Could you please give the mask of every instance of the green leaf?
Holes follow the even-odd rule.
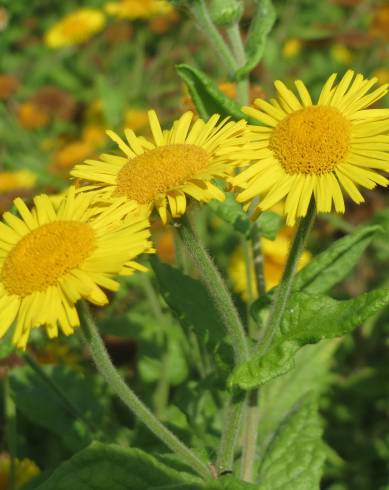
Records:
[[[245,119],[256,125],[258,122],[250,118],[242,112],[238,103],[226,96],[206,74],[197,69],[185,64],[181,64],[176,67],[177,73],[186,85],[192,98],[198,112],[202,119],[207,120],[214,114],[220,114],[222,118],[226,117],[230,117],[235,120]]]
[[[157,278],[161,293],[167,303],[175,313],[182,325],[187,331],[193,328],[200,340],[212,350],[224,339],[225,335],[224,327],[220,320],[219,316],[202,283],[186,275],[176,268],[161,262],[156,257],[152,257],[151,262],[152,266]]]
[[[322,471],[325,458],[324,444],[321,440],[322,428],[315,397],[309,396],[304,396],[280,425],[263,456],[258,475],[259,490],[319,490]]]
[[[389,288],[380,288],[349,300],[339,301],[323,295],[313,295],[306,293],[294,293],[288,303],[281,327],[268,351],[262,356],[257,356],[236,368],[231,375],[229,382],[231,386],[237,385],[243,389],[251,389],[259,386],[289,371],[294,365],[294,356],[301,347],[307,344],[316,343],[325,338],[329,339],[341,336],[350,332],[389,303]]]
[[[265,238],[267,238],[274,241],[283,223],[282,216],[276,213],[269,211],[262,212],[257,220],[257,225],[259,229],[260,235]]]
[[[0,342],[0,360],[4,359],[11,355],[15,350],[15,346],[8,340],[6,339],[2,339]]]
[[[260,448],[264,448],[268,443],[269,439],[276,429],[277,426],[302,396],[309,391],[317,393],[322,392],[330,381],[329,368],[334,352],[340,343],[339,339],[330,339],[314,345],[306,345],[297,352],[295,358],[295,369],[282,376],[272,380],[261,388],[260,406],[261,420],[261,435]]]
[[[27,367],[21,367],[12,370],[10,374],[10,385],[14,399],[19,411],[29,420],[37,425],[46,429],[58,436],[69,449],[73,451],[79,450],[90,443],[92,436],[90,428],[73,413],[42,379],[36,372]],[[86,378],[81,374],[64,366],[41,366],[47,375],[63,392],[69,400],[92,426],[97,428],[102,425],[105,407],[105,402],[103,393],[104,389],[97,378]]]
[[[264,53],[267,37],[271,30],[276,19],[276,13],[271,0],[255,0],[256,9],[251,21],[245,48],[247,59],[246,64],[237,71],[236,78],[238,81],[246,77],[258,64],[261,60]]]
[[[94,443],[74,456],[70,460],[64,463],[43,483],[35,490],[121,490],[125,489],[138,490],[145,490],[162,488],[193,489],[201,488],[201,480],[191,474],[177,471],[163,464],[156,458],[138,449],[126,449],[119,446],[98,443]]]
[[[225,195],[225,200],[222,202],[215,200],[211,201],[208,205],[215,213],[215,214],[226,222],[233,226],[236,231],[248,237],[250,234],[252,227],[247,215],[244,211],[242,207],[236,200],[232,194],[227,192]]]
[[[318,255],[296,275],[294,290],[302,290],[316,294],[323,293],[327,291],[346,277],[352,269],[364,251],[381,228],[378,226],[366,226],[343,238],[338,240],[326,250]]]

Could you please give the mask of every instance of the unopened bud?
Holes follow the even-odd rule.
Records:
[[[212,19],[216,25],[223,26],[227,26],[239,21],[243,13],[243,9],[244,9],[242,1],[238,0],[211,0],[210,5],[210,11]]]

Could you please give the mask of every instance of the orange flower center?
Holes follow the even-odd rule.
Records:
[[[349,152],[351,136],[351,123],[335,108],[327,106],[313,106],[304,108],[289,115],[276,125],[270,140],[270,148],[287,174],[299,174],[320,175],[333,171],[338,164],[342,162]]]
[[[60,221],[40,226],[21,239],[13,248],[5,259],[1,272],[0,278],[9,294],[15,294],[23,297],[38,291],[44,291],[50,286],[56,285],[59,278],[79,266],[89,256],[96,246],[95,234],[93,229],[87,224],[79,222],[65,221]]]
[[[124,196],[141,204],[145,204],[150,203],[159,195],[175,189],[190,179],[195,177],[202,170],[207,167],[209,160],[209,154],[202,148],[198,146],[189,144],[173,144],[159,147],[158,147],[134,158],[124,165],[118,174],[117,179],[117,187],[116,194],[120,196]]]

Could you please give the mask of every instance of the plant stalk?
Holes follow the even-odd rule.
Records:
[[[249,359],[249,349],[245,331],[231,297],[217,268],[197,236],[188,218],[184,216],[181,221],[181,226],[179,229],[180,236],[185,247],[188,253],[191,257],[210,296],[214,303],[227,332],[230,335],[234,352],[235,364],[238,365]]]
[[[296,268],[307,238],[316,217],[316,206],[312,198],[306,216],[300,219],[288,257],[281,281],[277,288],[276,293],[267,322],[266,323],[263,334],[259,342],[257,351],[262,355],[266,353],[270,346],[274,336],[280,327],[285,311],[286,306],[292,290]]]
[[[151,412],[124,381],[114,366],[111,360],[93,319],[88,306],[84,301],[81,301],[78,306],[83,332],[90,349],[92,356],[98,370],[113,391],[136,417],[141,420],[154,435],[164,442],[169,449],[177,455],[204,479],[210,479],[211,475],[210,470],[207,465],[155,417]]]

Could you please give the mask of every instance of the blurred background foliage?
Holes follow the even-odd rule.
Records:
[[[174,67],[185,62],[206,72],[228,97],[235,98],[237,88],[184,8],[173,8],[163,2],[124,0],[109,3],[102,0],[52,2],[48,0],[17,0],[0,2],[0,213],[11,207],[14,196],[29,198],[41,190],[55,195],[68,185],[68,173],[74,164],[111,148],[104,130],[128,127],[147,136],[147,108],[156,108],[165,124],[194,106]],[[12,352],[2,343],[0,353],[2,423],[0,467],[0,490],[6,489],[10,462],[8,453],[14,451],[19,459],[17,471],[34,479],[22,488],[31,488],[61,462],[95,439],[154,449],[160,444],[129,416],[94,372],[78,335],[48,342],[37,330],[27,358]],[[111,355],[127,379],[162,419],[168,422],[183,439],[213,459],[212,449],[222,421],[214,416],[223,400],[225,360],[230,354],[228,346],[217,342],[217,328],[207,341],[217,359],[218,373],[213,372],[202,344],[194,350],[188,342],[192,329],[211,322],[213,313],[189,304],[173,318],[162,298],[152,287],[156,279],[150,275],[146,280],[136,276],[126,281],[107,309],[96,312]],[[383,312],[342,341],[310,354],[323,362],[304,383],[323,392],[321,402],[328,456],[322,488],[334,490],[389,490],[389,311]],[[279,78],[287,82],[301,77],[315,94],[329,74],[352,68],[385,83],[389,81],[389,4],[376,0],[274,0],[278,18],[266,46],[263,62],[250,75],[251,98],[272,96],[272,82]],[[346,217],[322,216],[309,248],[313,255],[363,223],[377,223],[383,228],[349,279],[335,289],[338,297],[348,297],[388,282],[389,242],[389,215],[386,190],[373,190],[364,206],[349,206]],[[210,206],[197,215],[200,232],[235,292],[235,300],[245,316],[242,260],[239,256],[239,237],[219,208]],[[101,23],[88,35],[88,23],[73,21],[65,34],[69,39],[81,35],[83,41],[52,47],[48,33],[56,23],[83,8],[98,10]],[[266,253],[265,269],[272,284],[280,277],[290,231],[285,229]],[[153,231],[160,261],[175,264],[174,230],[155,226]],[[167,302],[162,278],[175,279],[187,296],[198,292],[198,283],[186,276],[175,277],[176,269],[166,265],[159,277],[159,289]],[[253,6],[248,0],[241,24],[243,36],[248,27]],[[279,218],[270,222],[267,239],[273,239],[281,224]],[[52,386],[61,385],[68,397],[62,401]],[[185,257],[177,257],[188,273],[191,267]],[[294,390],[292,380],[286,379],[285,390]]]

